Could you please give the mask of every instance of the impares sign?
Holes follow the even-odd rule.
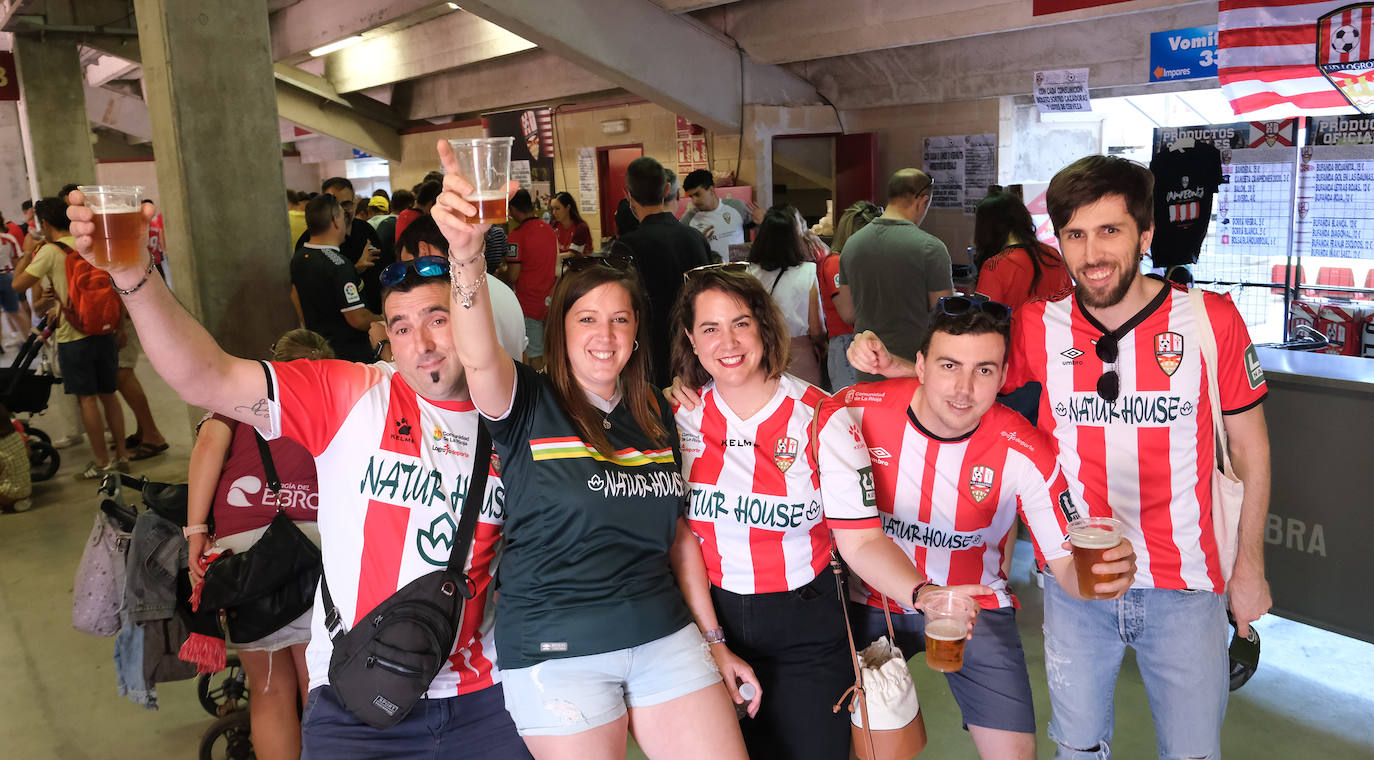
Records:
[[[1217,25],[1206,26],[1151,33],[1150,46],[1150,81],[1154,82],[1211,77],[1217,75]]]

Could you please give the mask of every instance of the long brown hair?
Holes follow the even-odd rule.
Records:
[[[694,327],[696,297],[705,291],[714,290],[738,298],[749,309],[757,326],[763,349],[760,365],[769,380],[776,378],[786,370],[789,362],[790,337],[784,316],[768,292],[757,278],[746,272],[712,268],[694,272],[681,289],[671,317],[672,362],[674,374],[696,388],[702,387],[713,378],[698,360],[689,336]]]
[[[581,439],[609,459],[615,453],[604,431],[601,415],[589,401],[573,375],[566,340],[565,318],[575,304],[591,291],[607,283],[617,283],[629,293],[636,322],[637,347],[633,351],[619,378],[625,402],[639,427],[655,446],[668,446],[668,434],[659,415],[657,400],[649,379],[649,341],[647,301],[634,269],[620,270],[604,265],[594,265],[577,272],[565,272],[554,288],[545,322],[546,371],[560,405],[572,420]]]

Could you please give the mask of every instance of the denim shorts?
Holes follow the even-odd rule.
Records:
[[[945,674],[956,702],[960,707],[964,724],[1022,733],[1036,733],[1032,694],[1013,607],[980,610],[972,637],[966,642],[963,667],[959,671]],[[850,608],[856,646],[862,647],[888,633],[882,610],[852,602]],[[898,646],[908,658],[925,649],[924,616],[914,613],[891,616]]]
[[[117,387],[118,352],[114,334],[88,336],[78,340],[57,344],[65,394],[81,396],[90,396],[116,393]]]
[[[548,660],[531,667],[501,671],[506,705],[520,735],[572,735],[618,720],[631,707],[645,707],[664,703],[721,682],[721,675],[697,627],[691,623],[673,634],[638,646],[600,654]]]
[[[17,313],[19,310],[19,295],[12,289],[13,272],[7,272],[0,275],[0,310],[6,313]]]
[[[543,356],[544,321],[525,317],[524,320],[527,343],[525,354],[528,358],[537,358]]]

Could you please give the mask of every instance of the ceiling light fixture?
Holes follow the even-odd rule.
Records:
[[[454,10],[462,10],[460,6],[456,3],[452,2],[448,2],[447,5],[449,9]]]
[[[354,35],[320,47],[309,50],[309,55],[313,57],[319,57],[346,48],[363,41],[364,37],[360,35]]]

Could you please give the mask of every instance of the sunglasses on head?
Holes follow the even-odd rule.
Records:
[[[692,268],[684,273],[684,281],[688,281],[697,276],[709,272],[716,272],[743,273],[747,271],[747,262],[723,262],[721,263],[710,264]]]
[[[1096,392],[1105,401],[1113,403],[1120,397],[1120,378],[1116,366],[1119,356],[1119,342],[1115,336],[1107,334],[1100,337],[1095,345],[1095,352],[1098,358],[1105,364],[1113,366],[1110,370],[1105,371],[1096,384]]]
[[[575,273],[584,271],[596,266],[603,266],[621,272],[627,272],[631,270],[633,262],[629,257],[619,253],[609,253],[603,256],[599,255],[575,256],[565,260],[563,266],[563,272]]]
[[[1009,322],[1012,314],[1012,308],[1003,304],[989,299],[985,296],[975,294],[970,296],[958,295],[945,296],[938,300],[935,309],[936,313],[948,316],[957,317],[975,311],[979,311],[1000,322]]]
[[[447,276],[450,270],[448,259],[437,256],[422,256],[410,261],[399,261],[389,265],[380,272],[379,279],[383,287],[391,287],[402,281],[407,275],[408,271],[412,269],[422,277],[430,277]]]

